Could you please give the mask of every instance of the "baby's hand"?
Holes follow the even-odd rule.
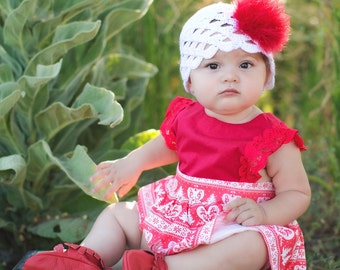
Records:
[[[237,198],[224,206],[223,209],[227,214],[225,218],[225,222],[235,222],[242,225],[247,226],[251,226],[264,224],[265,219],[266,215],[264,208],[253,200],[248,198]]]
[[[116,191],[120,197],[124,196],[137,182],[140,172],[136,172],[133,168],[133,165],[124,158],[113,161],[106,161],[99,164],[96,168],[96,172],[91,176],[90,181],[96,183],[93,189],[93,192],[97,192],[105,188],[107,190],[105,194],[105,200],[113,196]]]

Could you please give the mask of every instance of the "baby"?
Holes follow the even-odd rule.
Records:
[[[208,269],[230,270],[253,269],[306,269],[306,264],[303,235],[296,219],[302,215],[309,205],[311,197],[309,182],[301,159],[301,151],[305,150],[304,143],[297,130],[291,128],[272,114],[263,112],[255,105],[265,90],[274,88],[275,66],[273,55],[281,50],[288,40],[289,28],[289,18],[284,11],[284,7],[275,0],[239,0],[231,4],[219,3],[202,8],[187,21],[180,35],[181,73],[185,90],[192,95],[193,99],[178,97],[172,101],[167,110],[160,135],[121,159],[100,163],[90,180],[96,183],[95,190],[106,188],[108,198],[115,192],[122,196],[135,186],[142,171],[168,164],[178,162],[177,173],[140,188],[137,202],[122,202],[110,205],[98,217],[92,229],[80,246],[69,244],[67,251],[62,247],[55,251],[40,253],[27,261],[24,270],[39,269],[37,265],[58,263],[64,265],[60,269],[103,269],[116,263],[123,257],[123,269],[173,270]]]

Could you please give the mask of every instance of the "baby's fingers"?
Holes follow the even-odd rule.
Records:
[[[117,189],[111,185],[110,185],[105,194],[105,198],[104,196],[105,201],[111,201],[111,198],[114,197],[116,201],[117,199],[117,194],[116,196]]]
[[[228,203],[229,204],[224,205],[223,210],[226,212],[230,211],[236,208],[240,207],[245,204],[247,199],[243,198],[237,198],[233,200]]]
[[[133,188],[134,184],[130,182],[131,183],[127,183],[121,186],[118,192],[119,197],[123,197]]]
[[[104,166],[101,166],[102,162],[101,164],[97,165],[96,170],[90,178],[91,183],[92,182],[95,182],[105,178],[106,177],[110,174],[110,167],[109,167],[104,164]]]
[[[97,192],[102,189],[104,188],[111,187],[109,188],[114,189],[115,185],[113,181],[111,181],[109,177],[105,177],[103,178],[95,184],[92,190],[94,191],[92,192]]]
[[[100,163],[99,163],[96,168],[98,170],[106,169],[107,168],[111,166],[114,162],[112,161],[104,161]]]
[[[249,204],[251,204],[251,200],[246,198],[237,198],[224,206],[223,209],[226,214],[225,221],[228,222],[232,222],[243,223],[241,222],[248,218],[249,213],[248,212],[249,208]]]
[[[92,176],[91,175],[89,180],[92,182],[97,182],[99,181],[104,177],[102,173],[101,172],[98,172],[94,173]]]

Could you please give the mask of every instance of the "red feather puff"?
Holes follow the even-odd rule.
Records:
[[[288,43],[290,27],[290,17],[285,12],[285,7],[276,0],[235,0],[234,3],[236,6],[233,16],[237,21],[237,31],[250,37],[254,41],[267,53],[275,53],[281,51],[286,43]]]

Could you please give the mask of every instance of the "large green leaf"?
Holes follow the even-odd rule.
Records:
[[[21,207],[25,205],[25,198],[23,186],[26,178],[26,163],[24,159],[19,155],[13,155],[0,158],[0,184],[7,186],[7,200],[13,205],[17,207]]]
[[[25,24],[29,17],[33,15],[36,8],[37,0],[24,0],[16,9],[11,12],[5,22],[3,33],[4,37],[4,40],[7,45],[12,46],[18,49],[22,52],[25,52],[24,48],[27,41],[23,38],[24,34],[24,28]]]
[[[71,242],[75,243],[81,241],[87,235],[93,224],[93,220],[89,219],[87,215],[83,215],[85,216],[75,217],[59,218],[50,220],[28,228],[30,232],[46,238],[59,238],[65,242]]]
[[[111,11],[110,13],[106,18],[103,25],[103,32],[106,41],[110,39],[118,33],[127,26],[131,24],[133,22],[139,19],[143,14],[140,10],[118,9]],[[111,27],[114,26],[113,28]]]
[[[85,105],[78,108],[70,108],[59,102],[58,103],[54,103],[45,109],[38,113],[35,117],[36,125],[41,133],[43,138],[47,141],[51,140],[54,136],[64,128],[72,124],[85,119],[95,117],[97,112],[89,105]]]
[[[115,100],[114,94],[110,91],[87,84],[75,103],[73,108],[69,108],[61,103],[54,103],[36,115],[36,125],[44,136],[47,141],[54,137],[57,133],[67,126],[88,118],[99,118],[99,124],[114,126],[118,124],[123,119],[123,109]]]
[[[103,88],[96,87],[87,83],[82,93],[78,97],[74,104],[74,107],[82,106],[85,104],[91,104],[97,112],[96,116],[100,119],[99,124],[104,125],[108,125],[111,127],[113,127],[120,123],[123,118],[123,110],[121,106],[115,99],[114,93]]]
[[[0,156],[8,155],[9,153],[13,153],[20,152],[17,138],[13,137],[13,135],[9,127],[9,113],[13,108],[18,101],[22,96],[22,94],[17,83],[4,83],[0,85],[0,132],[1,136],[0,137]]]
[[[1,157],[0,160],[0,172],[7,171],[9,170],[14,172],[14,174],[11,174],[6,177],[1,177],[0,179],[0,183],[4,184],[17,186],[17,187],[21,189],[25,180],[26,176],[26,163],[24,159],[19,155],[10,155],[12,156]]]
[[[76,66],[80,69],[76,73],[83,73],[89,64],[98,59],[103,53],[107,54],[117,47],[117,51],[119,48],[119,41],[110,42],[121,30],[129,25],[143,16],[152,2],[143,0],[123,1],[112,0],[110,1],[102,1],[98,2],[98,5],[93,12],[95,13],[98,9],[98,13],[103,12],[100,6],[105,5],[106,9],[105,11],[112,9],[102,20],[102,26],[94,41],[79,48],[72,57],[74,62],[75,60],[77,64]],[[74,84],[68,81],[75,78],[69,75],[73,72],[65,72],[65,76],[69,76],[69,78],[63,80],[72,85]],[[63,92],[64,97],[70,96],[70,93]],[[104,14],[99,14],[101,18]],[[70,66],[70,71],[74,66]]]
[[[102,59],[101,63],[96,67],[94,75],[98,82],[102,82],[107,76],[110,78],[131,78],[129,79],[138,78],[149,78],[153,76],[157,73],[158,69],[153,65],[142,60],[130,54],[116,53],[115,54],[111,54],[107,57]]]
[[[39,189],[42,185],[42,181],[48,181],[43,177],[48,169],[52,166],[57,166],[68,176],[70,180],[77,184],[85,193],[99,200],[105,200],[105,190],[95,193],[92,191],[95,184],[89,181],[90,176],[95,172],[96,165],[88,155],[83,147],[77,146],[70,158],[66,156],[60,157],[55,157],[46,141],[40,141],[33,145],[29,150],[28,178],[35,177],[33,187],[37,194]],[[117,201],[116,195],[113,195],[107,202],[113,202]],[[37,175],[36,170],[39,171],[40,176]]]
[[[39,9],[35,11],[37,12],[36,16],[39,16],[40,20],[35,23],[32,27],[32,32],[37,42],[36,46],[37,49],[44,48],[52,39],[58,26],[63,24],[67,24],[72,18],[76,16],[80,13],[94,5],[95,1],[90,0],[82,1],[76,0],[76,4],[72,6],[72,1],[60,1],[46,0],[39,3]],[[85,20],[91,21],[91,18],[85,18]],[[60,7],[59,4],[67,4]],[[82,21],[79,17],[77,21]],[[53,16],[50,16],[52,12]]]
[[[7,64],[8,68],[9,66],[13,73],[14,71],[15,76],[19,77],[21,75],[22,67],[21,67],[19,59],[13,58],[9,53],[7,49],[0,44],[0,58],[3,62]],[[0,76],[3,77],[3,76],[4,75]]]
[[[23,86],[26,86],[30,88],[37,88],[41,87],[41,85],[45,84],[58,75],[61,69],[62,61],[63,60],[61,60],[56,63],[51,64],[49,65],[45,65],[39,64],[36,66],[36,70],[34,75],[32,76],[25,75],[23,76],[19,79],[19,83],[21,83],[21,81],[25,81],[25,85]]]
[[[9,14],[11,9],[10,10],[10,5],[9,1],[5,0],[0,0],[0,8],[2,12],[2,13],[7,15]]]
[[[64,213],[60,215],[55,215],[49,219],[38,224],[31,226],[27,228],[29,231],[42,237],[51,238],[58,238],[65,242],[71,242],[75,243],[83,240],[90,230],[96,218],[102,209],[104,207],[98,207],[86,212],[87,213],[81,212],[77,214],[68,214]]]
[[[28,140],[30,142],[34,142],[37,137],[36,133],[36,129],[33,124],[33,120],[35,115],[43,108],[44,108],[48,100],[49,94],[48,90],[45,86],[59,74],[61,67],[62,60],[54,64],[50,65],[37,65],[36,69],[35,76],[31,76],[25,75],[19,78],[18,82],[21,88],[25,93],[23,98],[19,100],[18,105],[15,111],[15,119],[18,124],[13,123],[12,128],[12,133],[17,139],[23,143]]]
[[[145,13],[152,1],[116,1],[110,1],[99,1],[97,6],[91,10],[93,13],[93,17],[97,12],[102,20],[102,26],[98,34],[91,43],[88,43],[78,47],[72,54],[68,54],[64,59],[67,62],[72,62],[72,65],[63,66],[64,71],[61,75],[60,85],[60,89],[52,93],[53,97],[64,103],[69,103],[69,101],[73,99],[78,89],[74,86],[81,85],[85,77],[89,72],[95,61],[99,61],[105,55],[110,54],[115,50],[121,50],[119,40],[111,42],[109,41],[118,34],[118,30],[120,30],[139,18]],[[74,9],[76,5],[71,2],[70,4],[66,3],[62,5],[66,8],[66,6]],[[111,84],[110,80],[106,79],[105,82]],[[114,76],[114,73],[110,73],[110,77]],[[99,8],[104,5],[106,9]],[[107,15],[106,11],[112,9]],[[107,85],[107,88],[115,89]],[[128,73],[131,67],[126,70]],[[116,77],[112,82],[117,81]],[[128,11],[129,8],[134,10]]]
[[[8,83],[4,83],[0,85],[0,118],[3,118],[14,106],[22,96],[23,93],[22,93],[18,84],[16,83],[10,82]]]
[[[28,149],[28,154],[27,175],[27,179],[32,187],[31,188],[34,194],[42,195],[40,193],[41,185],[46,181],[50,181],[47,177],[47,173],[51,167],[55,166],[55,160],[53,155],[48,145],[45,141],[38,141],[30,146]]]
[[[72,22],[66,25],[62,25],[58,26],[56,32],[55,37],[52,44],[39,52],[31,59],[26,68],[25,73],[29,75],[34,74],[35,68],[38,64],[46,65],[50,65],[56,62],[72,48],[79,45],[84,43],[94,38],[99,30],[100,26],[100,20],[95,22]]]
[[[95,171],[96,165],[89,157],[82,146],[77,146],[71,158],[64,157],[59,159],[59,165],[62,170],[66,173],[71,180],[75,183],[87,194],[96,199],[109,202],[110,203],[119,201],[115,193],[109,199],[105,200],[105,189],[101,191],[94,193],[93,190],[95,184],[89,181],[90,176],[92,176]]]
[[[0,67],[0,83],[13,82],[14,80],[12,71],[9,65],[7,64],[1,64]]]

